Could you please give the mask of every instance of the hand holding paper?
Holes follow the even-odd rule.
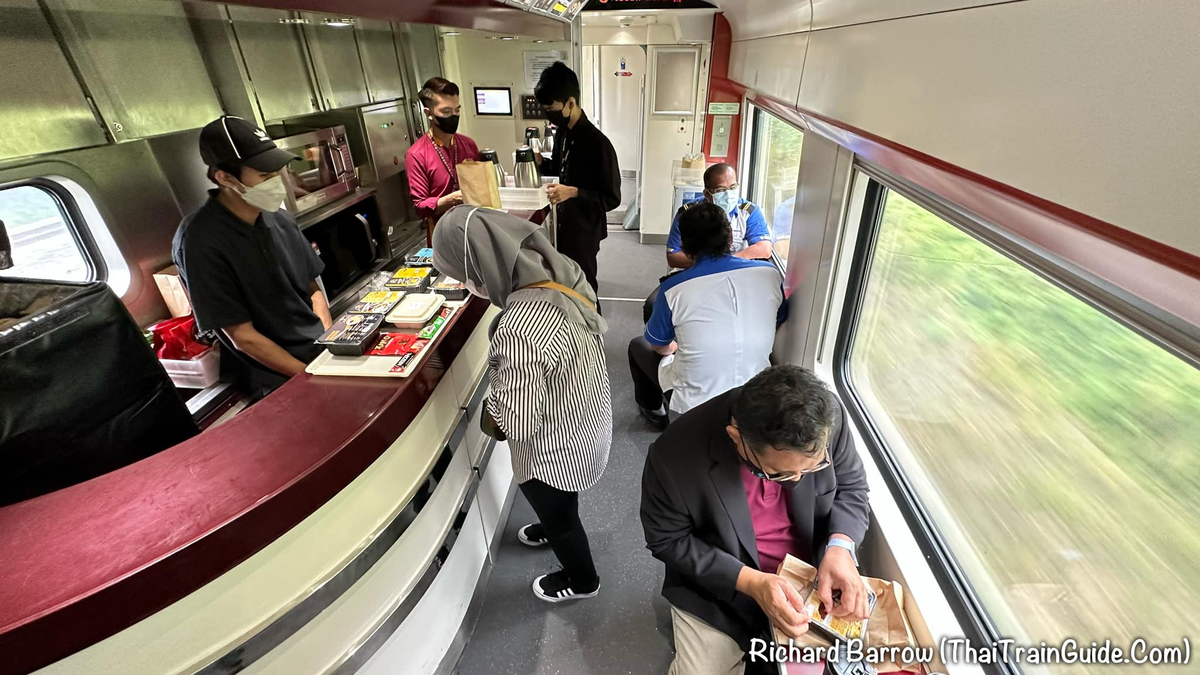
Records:
[[[764,573],[747,566],[743,567],[738,577],[736,586],[737,590],[753,598],[778,630],[788,637],[797,638],[808,631],[809,616],[803,609],[803,600],[789,581],[777,575]]]

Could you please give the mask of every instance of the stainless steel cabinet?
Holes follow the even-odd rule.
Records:
[[[355,34],[352,23],[344,23],[336,17],[304,13],[304,31],[326,109],[342,108],[369,103],[366,83]]]
[[[404,41],[407,46],[407,59],[416,81],[416,86],[419,87],[431,77],[443,75],[441,56],[436,27],[422,24],[403,24],[403,35]]]
[[[70,52],[114,139],[124,141],[199,127],[221,114],[221,108],[181,2],[154,0],[45,0],[65,46]]]
[[[0,159],[52,152],[105,143],[105,136],[46,19],[35,0],[0,0],[0,13],[3,17],[4,29],[0,35],[0,113],[6,131],[0,134]]]
[[[357,40],[363,67],[367,78],[367,86],[372,101],[385,101],[404,97],[404,92],[397,43],[389,22],[379,20],[359,19],[355,27]]]
[[[278,120],[321,110],[299,25],[293,22],[293,14],[285,11],[228,5],[227,8],[247,74],[252,83],[255,96],[264,121]]]

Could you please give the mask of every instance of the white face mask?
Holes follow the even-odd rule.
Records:
[[[262,211],[271,212],[278,211],[282,206],[287,189],[281,177],[277,175],[262,182],[252,187],[241,185],[240,196],[249,205]]]

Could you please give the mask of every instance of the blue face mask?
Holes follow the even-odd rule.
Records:
[[[727,213],[733,211],[739,202],[739,194],[738,190],[734,189],[712,194],[712,199],[714,203]]]

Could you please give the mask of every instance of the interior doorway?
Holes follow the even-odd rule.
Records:
[[[597,125],[614,145],[621,171],[621,206],[608,214],[609,224],[621,224],[640,187],[639,171],[643,142],[644,98],[647,59],[645,47],[640,45],[588,45],[583,49],[583,104]]]

